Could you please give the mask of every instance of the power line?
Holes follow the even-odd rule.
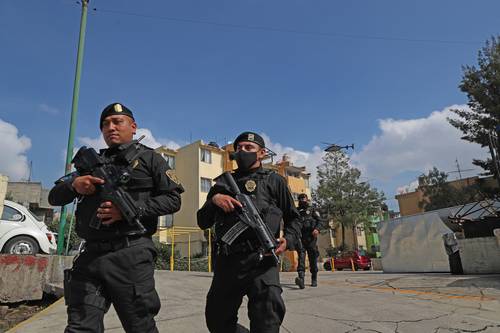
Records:
[[[104,13],[145,18],[149,19],[160,20],[182,23],[193,24],[202,24],[243,30],[268,31],[300,35],[307,35],[320,36],[334,38],[340,38],[362,40],[375,40],[399,42],[427,43],[442,44],[480,44],[480,42],[474,41],[453,40],[433,39],[422,39],[404,38],[379,36],[363,35],[336,33],[313,31],[308,31],[292,29],[279,28],[266,26],[260,26],[236,24],[202,20],[182,18],[144,14],[107,9],[93,8],[94,12],[99,13]]]

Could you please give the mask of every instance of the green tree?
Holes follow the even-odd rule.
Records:
[[[81,243],[82,239],[80,239],[76,233],[75,229],[76,223],[76,217],[73,221],[73,224],[71,230],[71,235],[69,229],[72,216],[70,213],[67,217],[67,222],[65,228],[65,248],[69,238],[70,245],[69,243],[69,249],[78,249],[80,243]],[[58,217],[53,219],[50,223],[47,223],[47,226],[50,231],[57,233],[59,232],[59,226],[60,218]]]
[[[350,165],[348,156],[342,151],[328,152],[323,158],[323,162],[318,168],[318,186],[314,193],[313,197],[316,205],[326,214],[329,220],[333,219],[336,222],[340,224],[342,232],[342,248],[345,249],[345,228],[351,228],[354,230],[358,225],[365,225],[370,222],[369,217],[379,210],[385,198],[383,193],[373,188],[366,182],[360,182],[361,173],[358,169]]]
[[[488,133],[494,130],[500,123],[500,35],[486,42],[486,45],[478,52],[478,66],[463,66],[463,75],[462,80],[459,86],[462,92],[466,93],[468,98],[468,105],[470,109],[459,109],[451,110],[459,117],[448,118],[449,123],[463,132],[462,139],[479,144],[483,147],[489,147],[489,138]],[[473,163],[481,167],[490,173],[495,175],[495,167],[491,159],[483,160],[475,159]]]
[[[440,171],[435,167],[426,174],[419,178],[419,189],[424,193],[424,199],[419,202],[419,207],[424,209],[426,211],[430,211],[438,209],[460,205],[475,201],[478,194],[479,186],[477,185],[472,185],[461,188],[452,187],[447,179],[448,177],[446,173]]]

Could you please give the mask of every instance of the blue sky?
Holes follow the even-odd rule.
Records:
[[[398,187],[411,182],[428,167],[437,165],[447,171],[453,170],[456,155],[463,168],[470,167],[470,160],[483,152],[477,147],[464,147],[452,129],[444,129],[448,106],[466,104],[466,96],[458,90],[463,65],[476,63],[477,52],[488,38],[499,33],[500,2],[496,1],[314,1],[269,0],[237,1],[147,1],[91,0],[89,12],[77,128],[77,142],[99,138],[98,118],[103,106],[118,100],[134,111],[140,128],[149,129],[157,142],[182,144],[192,139],[223,142],[231,139],[243,130],[252,129],[266,134],[280,153],[287,152],[299,163],[312,167],[317,164],[321,142],[354,143],[356,147],[354,158],[371,182],[392,197]],[[2,0],[0,4],[0,123],[6,132],[0,150],[6,157],[0,164],[0,173],[8,173],[14,180],[27,161],[33,161],[33,179],[40,180],[47,186],[62,173],[68,132],[80,14],[80,6],[72,0],[34,1]],[[421,147],[412,140],[423,136],[429,141]],[[441,145],[443,137],[452,138]]]

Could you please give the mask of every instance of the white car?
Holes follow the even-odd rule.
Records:
[[[55,234],[48,230],[44,222],[38,218],[25,207],[9,200],[4,200],[3,212],[0,218],[0,248],[2,253],[17,254],[29,254],[33,255],[39,253],[51,254],[56,252],[57,247]]]

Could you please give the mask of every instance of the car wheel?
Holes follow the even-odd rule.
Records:
[[[7,242],[4,248],[4,253],[22,255],[33,255],[39,253],[39,246],[37,242],[33,238],[26,236],[19,236],[13,238]]]

